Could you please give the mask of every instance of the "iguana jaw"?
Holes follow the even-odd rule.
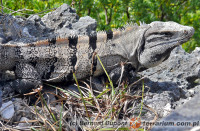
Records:
[[[188,26],[184,26],[174,22],[152,22],[152,23],[148,25],[152,26],[145,32],[143,40],[143,44],[138,49],[138,60],[140,64],[140,67],[138,68],[147,68],[155,66],[159,64],[165,60],[169,57],[170,53],[173,49],[179,45],[183,44],[183,43],[188,41],[192,36],[194,34],[194,30],[193,28]]]

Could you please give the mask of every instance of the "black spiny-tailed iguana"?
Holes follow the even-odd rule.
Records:
[[[78,79],[85,78],[91,74],[91,66],[93,71],[93,75],[96,76],[102,74],[103,70],[99,62],[93,58],[96,51],[106,69],[108,72],[112,70],[115,65],[121,62],[129,62],[136,71],[140,71],[158,65],[169,57],[171,51],[177,46],[189,40],[192,36],[194,32],[193,28],[188,26],[184,26],[174,22],[161,22],[157,21],[149,24],[143,24],[139,26],[136,25],[127,27],[123,30],[117,30],[108,34],[99,32],[95,35],[89,36],[81,36],[75,35],[62,38],[54,38],[33,43],[0,44],[0,71],[12,70],[15,72],[16,80],[9,82],[8,85],[14,88],[21,93],[27,92],[41,84],[42,86],[42,81],[53,82],[68,81],[73,80],[73,72],[75,72]]]

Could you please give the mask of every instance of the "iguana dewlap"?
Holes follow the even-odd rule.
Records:
[[[101,74],[104,72],[98,60],[97,61],[94,54],[97,53],[106,69],[108,72],[114,69],[118,63],[128,61],[136,71],[140,71],[158,65],[169,57],[171,51],[177,46],[189,40],[192,36],[194,32],[193,28],[188,26],[184,26],[174,22],[161,22],[157,21],[149,24],[143,24],[139,26],[136,25],[127,27],[123,30],[116,30],[111,33],[107,34],[103,32],[100,32],[95,35],[89,36],[81,36],[75,35],[62,38],[53,38],[46,40],[33,43],[1,44],[0,47],[0,71],[12,70],[15,72],[16,80],[9,82],[8,85],[14,88],[21,93],[25,93],[42,84],[42,81],[54,82],[69,81],[73,80],[73,72],[75,72],[77,78],[80,79],[87,77],[92,73],[96,76]]]

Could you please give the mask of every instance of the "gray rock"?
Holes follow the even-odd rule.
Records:
[[[91,18],[92,17],[87,16],[85,17],[81,17],[78,22],[72,24],[72,28],[78,31],[79,32],[81,32],[81,34],[87,34],[85,35],[94,34],[95,29],[96,31],[97,24],[96,20]]]
[[[62,36],[64,37],[69,35],[80,34],[95,34],[96,32],[96,28],[97,24],[96,21],[88,16],[83,18],[79,19],[79,17],[76,13],[75,9],[72,8],[66,4],[63,4],[63,5],[57,8],[56,10],[46,14],[46,15],[41,18],[37,15],[33,15],[27,18],[17,17],[12,16],[0,17],[2,24],[0,24],[0,29],[1,33],[0,36],[0,40],[4,43],[8,42],[8,44],[15,44],[19,42],[28,43],[34,42],[38,40],[48,39],[47,38],[47,37]]]
[[[65,4],[63,4],[63,5],[57,8],[56,10],[46,14],[46,15],[42,17],[42,21],[47,27],[48,28],[52,29],[53,30],[57,30],[63,28],[71,28],[71,23],[73,23],[77,22],[79,18],[77,14],[76,13],[75,9],[71,8],[69,5]]]
[[[32,114],[32,110],[35,110],[35,106],[26,106],[25,102],[26,103],[28,103],[28,102],[21,98],[15,98],[13,103],[14,105],[15,112],[12,120],[15,121],[20,121],[22,117],[26,117],[28,119],[33,120],[33,117],[34,119],[36,115],[33,113]],[[40,112],[40,109],[39,110]]]
[[[70,85],[64,88],[65,87],[61,87],[68,91],[73,91],[71,92],[79,93],[78,87],[74,84],[72,85]]]
[[[1,26],[2,32],[1,34],[5,37],[5,40],[3,41],[18,40],[19,40],[21,36],[22,26],[19,24],[22,23],[23,20],[20,18],[15,17],[11,16],[5,16],[7,17],[3,17],[1,18],[2,24]]]
[[[5,34],[0,34],[0,43],[5,44],[7,41],[5,36],[3,35]],[[0,32],[2,32],[1,30]]]
[[[6,70],[8,71],[0,71],[0,82],[6,82],[4,81],[14,80],[16,78],[14,72],[15,71],[10,71]]]
[[[0,109],[0,114],[3,119],[11,119],[13,116],[15,111],[14,110],[14,106],[12,102],[13,101],[9,101],[7,102],[2,104],[2,107]]]
[[[168,106],[166,105],[171,105],[170,109],[168,110],[173,110],[178,106],[183,104],[188,101],[190,97],[194,96],[197,91],[194,91],[194,89],[197,90],[199,89],[194,87],[198,84],[194,82],[198,77],[199,69],[200,66],[199,61],[197,56],[200,54],[199,51],[196,50],[190,54],[185,52],[182,48],[183,47],[177,47],[177,48],[173,50],[168,60],[167,60],[158,66],[139,73],[148,78],[148,81],[145,81],[145,86],[150,87],[150,91],[148,92],[147,96],[144,100],[145,103],[154,109],[158,113],[159,117],[160,118],[161,118],[166,115],[166,111],[163,107]]]
[[[19,122],[18,127],[27,127],[31,125],[32,124],[28,123],[29,119],[25,117],[22,117],[20,120],[20,122],[26,122],[24,123],[20,123]]]
[[[198,94],[192,98],[192,99],[182,106],[178,108],[174,111],[171,113],[166,117],[160,120],[159,122],[163,122],[163,121],[167,123],[168,122],[170,122],[177,125],[175,126],[157,126],[153,127],[151,131],[186,131],[195,127],[196,126],[200,126],[200,111],[199,113],[200,105],[200,100],[199,102],[200,93]],[[181,125],[182,123],[182,127]]]
[[[95,20],[88,16],[79,18],[77,14],[76,13],[75,9],[72,8],[66,4],[64,4],[58,8],[54,11],[49,13],[42,17],[42,21],[46,26],[48,28],[52,30],[55,34],[59,34],[59,36],[73,35],[76,34],[94,34],[97,24],[96,20]]]
[[[51,34],[50,29],[47,28],[45,24],[41,21],[41,18],[37,15],[32,15],[28,17],[25,21],[24,28],[27,28],[28,29],[28,33],[32,36],[30,37],[36,38],[32,40],[35,41],[36,41],[39,36],[39,38],[42,37],[47,37],[49,34],[50,32]]]

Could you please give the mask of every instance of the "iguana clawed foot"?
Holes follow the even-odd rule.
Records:
[[[7,92],[6,92],[7,94],[13,91],[11,90],[8,89],[12,89],[17,92],[21,94],[24,94],[33,91],[33,89],[38,88],[40,84],[41,85],[42,85],[41,78],[37,71],[35,69],[31,64],[22,63],[18,63],[15,68],[14,70],[16,78],[15,80],[9,82],[2,86],[5,88],[3,89],[8,88]],[[0,107],[2,103],[2,93],[0,89]]]
[[[118,85],[120,83],[118,82],[127,81],[128,79],[128,82],[131,77],[130,73],[129,73],[132,69],[133,71],[133,68],[130,64],[122,63],[121,66],[119,66],[115,68],[112,70],[111,71],[109,74],[109,76],[114,84]]]
[[[37,71],[35,69],[31,64],[22,63],[18,63],[15,68],[14,70],[16,78],[15,80],[11,81],[4,85],[4,89],[6,87],[11,88],[17,92],[21,94],[27,93],[32,91],[32,89],[34,89],[38,87],[40,85],[42,85],[41,78]]]
[[[10,83],[10,84],[15,90],[16,91],[20,93],[21,94],[22,94],[32,91],[32,89],[34,89],[38,87],[38,86],[42,84],[40,75],[38,73],[35,69],[31,64],[22,63],[18,63],[16,66],[15,70],[16,80],[15,80],[11,82]]]

